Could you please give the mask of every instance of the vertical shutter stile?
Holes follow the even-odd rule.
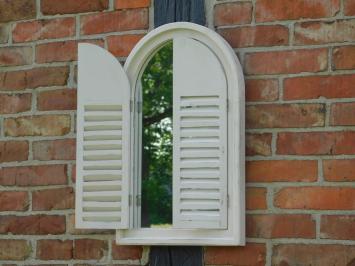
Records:
[[[77,163],[76,168],[77,172],[76,181],[76,228],[113,229],[123,229],[128,227],[129,195],[129,132],[130,124],[129,95],[130,91],[128,79],[122,67],[115,57],[105,50],[92,44],[79,44],[78,71],[78,97],[77,120]]]
[[[173,131],[173,223],[175,228],[192,228],[227,229],[227,86],[226,77],[222,66],[216,55],[206,46],[200,42],[190,38],[179,37],[174,39],[174,52]]]

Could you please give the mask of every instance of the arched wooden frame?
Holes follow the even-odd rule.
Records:
[[[148,34],[135,46],[127,60],[124,67],[129,79],[131,87],[131,103],[135,103],[137,99],[137,91],[140,85],[140,78],[149,60],[161,46],[177,37],[185,37],[197,40],[209,47],[219,59],[226,74],[228,90],[228,107],[229,111],[228,120],[228,192],[229,197],[228,214],[228,229],[224,230],[199,229],[147,228],[134,228],[134,212],[130,210],[131,229],[123,230],[117,230],[117,243],[121,244],[164,245],[245,245],[245,157],[244,153],[245,147],[245,92],[242,68],[233,50],[225,40],[215,32],[207,28],[191,23],[180,22],[164,25],[154,30]],[[131,151],[137,150],[137,136],[131,139]],[[131,169],[131,182],[136,182],[134,176],[137,176],[136,169],[133,163]],[[135,184],[131,184],[131,193],[135,196]],[[138,160],[132,157],[131,161]]]

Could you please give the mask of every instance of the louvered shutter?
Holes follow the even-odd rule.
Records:
[[[223,229],[227,228],[227,86],[226,77],[221,64],[215,54],[205,45],[194,39],[181,37],[174,39],[173,86],[173,223],[175,228],[196,228]]]
[[[122,67],[115,57],[105,50],[92,44],[79,44],[78,73],[78,97],[77,120],[77,152],[76,157],[77,161],[76,194],[76,228],[103,228],[122,229],[128,227],[129,167],[129,137],[130,133],[129,86],[129,81]]]

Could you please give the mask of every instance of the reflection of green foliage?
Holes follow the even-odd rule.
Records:
[[[173,58],[172,51],[172,42],[169,42],[159,50],[149,62],[142,76],[143,112],[143,133],[142,170],[142,226],[149,226],[153,224],[164,224],[172,222],[172,91],[173,76],[172,63]]]

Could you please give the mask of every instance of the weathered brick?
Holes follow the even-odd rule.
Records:
[[[336,103],[331,105],[330,122],[331,125],[339,126],[340,125],[355,125],[355,103],[350,102],[348,103]]]
[[[287,266],[285,265],[294,266],[302,265],[323,266],[327,265],[338,266],[352,266],[355,255],[355,246],[339,245],[332,245],[302,244],[280,244],[273,247],[272,256],[272,265]]]
[[[0,91],[10,91],[28,89],[41,87],[58,86],[66,85],[69,75],[69,67],[40,67],[27,70],[13,71],[6,72],[0,73]]]
[[[150,5],[150,0],[115,0],[115,8],[117,9],[121,9],[138,8],[149,7]]]
[[[130,34],[132,35],[127,35],[111,36],[107,37],[108,50],[114,55],[118,57],[127,57],[133,48],[144,35],[138,34],[140,35],[134,34]]]
[[[104,234],[108,234],[112,235],[116,232],[114,230],[106,229],[78,229],[75,225],[75,216],[74,214],[70,214],[68,218],[68,222],[67,233],[74,235],[91,235],[100,234],[100,235]]]
[[[9,39],[10,25],[11,24],[7,23],[1,24],[0,22],[0,44],[5,43],[7,43]]]
[[[324,210],[355,210],[355,188],[349,187],[289,187],[287,188],[283,188],[276,193],[274,200],[274,205],[279,208],[288,209],[301,209]]]
[[[214,22],[215,26],[221,26],[237,24],[246,24],[251,23],[252,17],[252,11],[253,7],[251,2],[236,2],[232,3],[227,3],[219,4],[214,7]]]
[[[355,0],[344,0],[344,14],[347,16],[354,16],[355,14]]]
[[[249,210],[262,210],[267,209],[266,194],[267,192],[265,188],[257,188],[250,187],[246,188],[246,209]]]
[[[72,258],[73,256],[73,241],[71,240],[53,240],[49,239],[51,240],[38,240],[37,243],[37,252],[36,256],[38,259],[45,260],[67,260]]]
[[[279,97],[279,88],[278,81],[275,79],[247,79],[245,84],[246,88],[246,101],[254,102],[263,101],[274,101],[278,99]]]
[[[322,97],[329,98],[350,98],[355,97],[355,88],[353,85],[355,82],[355,75],[336,75],[334,76],[313,76],[303,77],[289,78],[285,79],[284,84],[284,94],[283,96],[285,100],[314,99]]]
[[[311,127],[324,126],[325,120],[325,106],[322,104],[267,104],[263,105],[259,105],[247,106],[246,111],[246,128],[288,128],[307,127]]]
[[[245,69],[248,74],[287,74],[305,72],[317,72],[321,71],[326,70],[328,64],[327,59],[328,61],[327,49],[322,48],[322,49],[295,50],[266,52],[262,52],[250,53],[246,54],[245,59]]]
[[[6,136],[59,136],[68,134],[70,131],[70,115],[42,115],[40,116],[29,116],[14,118],[9,118],[5,119],[4,123],[5,133]]]
[[[14,43],[15,42],[24,42],[48,39],[62,38],[67,37],[74,36],[75,32],[75,18],[59,18],[57,19],[37,20],[17,23],[12,33]]]
[[[87,35],[92,34],[96,34],[109,32],[133,30],[144,29],[148,29],[148,9],[145,8],[141,9],[136,9],[120,10],[113,12],[102,13],[83,16],[81,18],[81,34]]]
[[[0,49],[0,67],[3,66],[12,66],[23,65],[27,65],[32,63],[33,55],[33,51],[32,47],[3,47],[1,48]]]
[[[314,44],[319,44],[337,42],[350,42],[355,41],[355,32],[353,29],[355,26],[355,19],[351,20],[340,20],[332,22],[309,22],[297,23],[295,26],[295,34],[294,36],[295,44],[305,45]]]
[[[0,216],[0,234],[4,234],[25,235],[47,235],[49,234],[56,235],[65,233],[66,225],[65,216],[53,215],[54,216],[42,215],[18,216],[11,215],[9,216]]]
[[[77,13],[91,12],[98,11],[102,11],[108,8],[109,0],[74,0],[76,1],[68,0],[59,0],[61,1],[53,0],[41,0],[41,12],[46,15],[64,14]]]
[[[13,260],[20,261],[24,260],[30,256],[31,250],[31,246],[28,241],[24,240],[0,239],[0,259],[3,260]]]
[[[29,150],[29,146],[27,141],[0,141],[0,162],[24,161],[28,159]]]
[[[0,185],[7,186],[31,186],[54,185],[60,185],[67,184],[67,165],[40,165],[38,166],[32,166],[10,167],[5,167],[0,169]]]
[[[336,69],[355,69],[355,46],[344,46],[342,47],[338,47],[333,50],[333,67]]]
[[[323,169],[324,177],[326,181],[334,181],[338,182],[347,181],[355,181],[355,159],[344,159],[342,160],[324,160],[323,163]]]
[[[77,90],[75,89],[58,89],[60,90],[43,91],[39,93],[38,92],[37,101],[37,109],[41,111],[56,110],[75,110],[77,106]]]
[[[43,161],[48,160],[75,160],[75,152],[76,154],[75,145],[75,139],[65,139],[63,140],[59,140],[39,141],[35,141],[33,144],[33,156],[35,160],[39,160]]]
[[[339,132],[283,132],[278,134],[277,143],[277,154],[300,155],[322,155],[355,154],[355,131],[341,131]]]
[[[74,258],[77,259],[94,259],[98,260],[102,258],[103,257],[105,252],[107,252],[108,248],[108,244],[107,242],[103,240],[89,239],[76,239],[75,241]]]
[[[261,25],[259,26],[249,26],[245,27],[229,28],[221,29],[218,31],[226,40],[233,48],[249,47],[268,46],[279,46],[288,44],[288,28],[284,26],[276,25],[268,26],[270,25]]]
[[[205,264],[210,265],[250,265],[261,266],[265,265],[266,253],[266,248],[264,244],[254,243],[247,243],[247,245],[243,247],[207,247],[205,250],[205,254],[204,258]]]
[[[316,224],[311,215],[295,214],[265,214],[260,215],[247,215],[246,222],[246,236],[256,238],[315,238],[316,232]]]
[[[271,148],[272,134],[270,133],[262,133],[258,134],[247,134],[246,137],[246,155],[249,156],[259,155],[264,156],[270,156],[271,154]]]
[[[330,239],[355,240],[355,215],[323,215],[321,218],[321,225],[320,232],[321,238]]]
[[[112,244],[112,257],[113,259],[122,260],[137,260],[141,259],[143,250],[141,246],[126,246],[116,245],[114,241]]]
[[[0,192],[0,211],[24,211],[28,209],[29,202],[28,193],[24,191],[4,191]]]
[[[11,114],[23,112],[28,111],[31,109],[31,94],[26,93],[28,94],[0,94],[0,114]]]
[[[20,20],[35,18],[36,16],[36,1],[34,0],[0,0],[0,22],[6,22]]]
[[[32,210],[53,210],[74,209],[74,190],[70,187],[64,187],[66,188],[61,188],[41,190],[35,191],[32,194]]]
[[[247,182],[313,182],[317,181],[318,173],[318,166],[317,161],[313,160],[271,160],[269,161],[248,161],[246,164],[246,176]]]
[[[336,15],[340,10],[340,0],[315,0],[311,1],[305,0],[257,0],[256,5],[256,22],[262,22],[280,20],[295,20],[303,18],[316,18],[331,17]]]
[[[103,40],[87,40],[85,41],[65,41],[49,43],[40,44],[36,46],[36,62],[39,63],[60,62],[73,61],[77,60],[77,54],[78,44],[82,42],[94,44],[103,47]]]

